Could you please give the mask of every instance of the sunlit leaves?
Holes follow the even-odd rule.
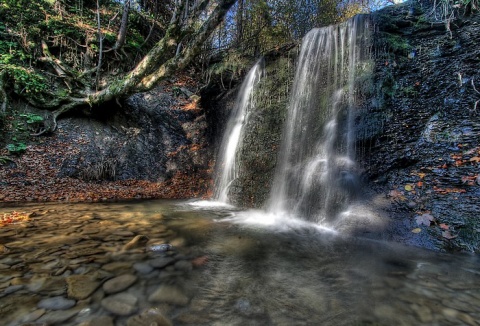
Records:
[[[21,222],[28,220],[28,215],[25,213],[14,211],[10,213],[5,213],[2,215],[0,215],[0,226],[4,226],[6,225],[13,224]]]
[[[414,186],[410,184],[406,184],[408,185],[404,185],[406,186],[404,187],[406,191],[412,191],[414,188]]]

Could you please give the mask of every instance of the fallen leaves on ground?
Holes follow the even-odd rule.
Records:
[[[6,149],[0,149],[0,156],[4,156],[10,159],[0,166],[0,200],[5,202],[48,201],[91,202],[114,200],[162,198],[174,199],[206,197],[211,193],[212,182],[211,177],[213,164],[205,170],[178,172],[169,179],[163,182],[144,180],[86,181],[80,178],[66,177],[59,177],[61,168],[67,159],[80,155],[80,150],[83,146],[92,142],[84,132],[68,132],[60,127],[52,137],[43,137],[35,138],[36,143],[28,146],[26,152],[19,156],[10,156]],[[163,84],[165,89],[183,87],[194,90],[199,88],[194,79],[186,73],[176,77],[174,81],[168,81]],[[197,97],[187,98],[179,96],[178,100],[179,104],[177,109],[188,111],[199,109]],[[192,141],[190,146],[180,146],[173,152],[166,155],[173,156],[187,152],[196,152],[204,147]]]
[[[461,178],[462,184],[465,184],[471,186],[475,185],[475,183],[477,180],[478,176],[476,175],[472,176],[462,176]]]
[[[401,201],[405,201],[406,199],[406,198],[403,192],[395,189],[389,192],[389,195],[392,199]]]
[[[29,219],[28,214],[14,211],[10,213],[5,213],[1,216],[0,217],[0,226],[3,226],[16,223],[25,221]]]
[[[205,195],[211,186],[210,169],[193,173],[179,172],[170,179],[164,182],[157,182],[145,180],[126,180],[91,182],[77,178],[65,177],[58,177],[62,160],[69,155],[70,145],[50,143],[31,145],[25,154],[15,159],[15,166],[0,166],[0,179],[2,183],[0,190],[0,201],[11,202],[40,201],[96,201],[153,198],[197,198]]]
[[[465,193],[466,191],[465,189],[457,188],[442,188],[435,186],[434,185],[433,190],[437,193],[443,194],[452,193]]]

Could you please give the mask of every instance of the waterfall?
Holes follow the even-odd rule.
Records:
[[[276,213],[286,213],[315,222],[332,221],[358,189],[358,175],[355,164],[355,154],[354,129],[355,109],[361,97],[358,88],[361,79],[369,73],[369,21],[367,15],[359,15],[345,23],[312,30],[303,39],[288,109],[288,116],[284,128],[281,149],[269,202],[268,211]]]
[[[231,184],[238,176],[238,168],[239,161],[237,156],[243,140],[244,128],[248,121],[249,116],[255,104],[253,94],[256,86],[264,74],[264,60],[262,58],[252,67],[242,84],[233,109],[230,115],[226,130],[223,137],[217,162],[215,185],[214,199],[220,202],[229,203],[228,195]]]

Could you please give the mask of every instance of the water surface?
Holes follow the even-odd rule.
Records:
[[[175,325],[478,325],[480,318],[480,262],[477,255],[442,254],[380,241],[345,237],[337,232],[308,223],[286,218],[276,220],[257,212],[242,211],[228,206],[193,205],[183,201],[143,201],[139,202],[80,204],[27,204],[20,207],[6,206],[0,208],[0,216],[14,210],[33,214],[27,221],[0,227],[0,319],[3,325],[43,324],[56,325],[148,325],[152,322],[162,325],[168,324],[162,315]]]

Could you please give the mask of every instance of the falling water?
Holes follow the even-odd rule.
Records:
[[[355,108],[360,98],[358,88],[359,80],[368,74],[368,57],[369,21],[366,15],[359,15],[345,23],[310,31],[303,40],[289,105],[287,122],[284,128],[281,152],[269,203],[269,211],[277,213],[287,212],[298,217],[316,222],[332,220],[342,209],[358,188],[358,178],[355,165],[354,126]]]
[[[238,177],[238,149],[240,149],[243,139],[244,128],[247,123],[251,111],[255,104],[253,94],[255,87],[264,74],[264,60],[262,58],[252,67],[242,84],[241,88],[236,100],[235,106],[231,112],[226,130],[221,145],[219,159],[217,164],[217,168],[215,184],[215,191],[214,198],[218,201],[225,203],[229,202],[228,194],[230,186],[234,180]]]

